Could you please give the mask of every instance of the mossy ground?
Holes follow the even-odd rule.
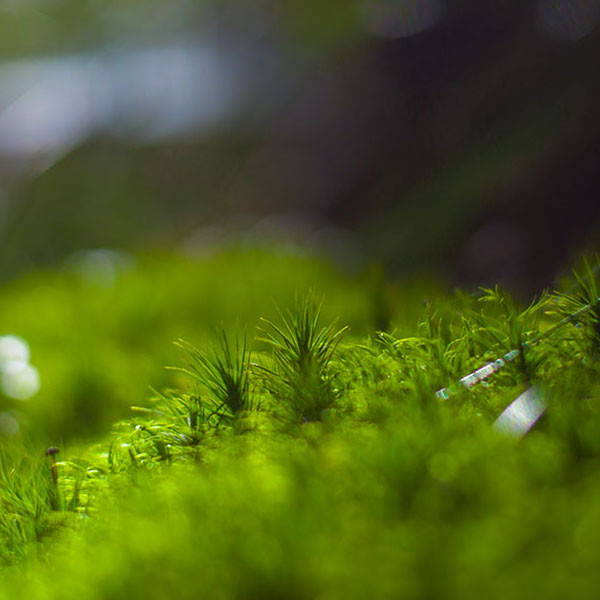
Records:
[[[38,274],[3,291],[1,326],[28,339],[42,376],[42,392],[21,410],[22,437],[3,441],[0,474],[1,594],[8,598],[293,598],[591,598],[600,583],[600,376],[597,363],[596,317],[593,309],[541,340],[539,335],[595,297],[591,268],[568,296],[548,293],[524,309],[499,290],[489,290],[478,298],[459,294],[443,299],[432,286],[385,287],[371,275],[346,276],[312,258],[233,250],[207,259],[147,258],[106,288],[72,273]],[[549,410],[522,440],[498,433],[491,424],[508,404],[533,383],[542,389]],[[434,393],[516,346],[521,357],[472,389],[459,389],[443,402]],[[45,446],[60,445],[57,486]],[[176,338],[188,340],[187,352],[169,345]],[[186,372],[160,372],[164,363],[182,367]],[[388,333],[375,333],[382,318],[388,322]],[[255,336],[253,331],[261,316],[269,320]],[[165,392],[146,394],[147,383]]]

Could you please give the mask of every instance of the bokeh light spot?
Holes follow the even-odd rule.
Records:
[[[538,19],[539,25],[544,32],[554,37],[571,42],[577,41],[590,33],[600,22],[600,0],[538,0]]]
[[[0,412],[0,436],[7,437],[12,437],[18,433],[20,428],[18,422],[12,414],[5,412]]]
[[[381,36],[393,38],[399,38],[408,37],[422,32],[436,24],[445,14],[445,4],[440,0],[368,0],[364,6],[366,26],[369,31]]]
[[[30,357],[30,352],[29,347],[26,341],[19,337],[14,335],[6,335],[0,337],[0,364],[12,361],[19,361],[27,363]]]
[[[7,397],[19,400],[25,400],[30,398],[38,392],[40,387],[40,380],[38,372],[36,368],[26,362],[19,360],[13,360],[7,362],[2,365],[2,372],[0,382],[0,386],[3,392]]]

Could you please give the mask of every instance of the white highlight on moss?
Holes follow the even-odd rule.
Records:
[[[541,391],[534,386],[529,388],[513,401],[501,414],[495,422],[493,426],[495,430],[518,438],[522,437],[530,431],[546,410],[546,405],[542,397]]]

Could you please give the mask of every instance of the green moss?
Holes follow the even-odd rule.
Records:
[[[145,326],[139,328],[150,353],[175,326],[189,326],[194,345],[206,349],[217,343],[215,356],[200,349],[199,370],[187,368],[163,391],[95,438],[95,443],[67,444],[58,461],[58,486],[53,483],[52,462],[30,438],[25,446],[5,441],[0,474],[0,551],[5,563],[0,580],[0,595],[12,598],[328,598],[589,598],[600,583],[597,547],[600,540],[600,401],[593,314],[552,330],[568,310],[594,301],[580,281],[576,294],[549,294],[523,310],[498,289],[485,292],[482,302],[462,296],[425,305],[420,323],[408,324],[398,310],[393,317],[402,333],[370,332],[369,292],[314,260],[272,257],[239,253],[195,263],[181,259],[150,261],[118,284],[122,293],[108,309],[89,288],[66,275],[42,275],[6,293],[28,307],[28,294],[54,280],[61,302],[50,292],[48,314],[59,314],[63,302],[81,302],[80,311],[107,325],[118,341],[112,345],[89,324],[77,332],[99,374],[113,366],[137,381],[136,354],[127,352],[122,330],[135,340],[137,327],[124,305],[140,304],[142,323],[153,310],[154,296],[144,305],[141,292],[156,286],[157,278],[144,285],[144,278],[163,270],[180,285],[169,288],[185,318],[169,302],[155,340]],[[221,320],[232,333],[257,324],[256,309],[277,323],[270,297],[283,309],[294,304],[288,260],[295,266],[300,290],[312,288],[327,294],[320,315],[316,305],[306,303],[273,330],[270,345],[248,336],[248,347],[215,340],[212,324]],[[495,431],[491,424],[511,401],[532,384],[543,390],[548,412],[522,441]],[[322,364],[313,356],[314,375],[329,394],[316,419],[303,413],[290,394],[303,372],[299,348],[327,358]],[[248,297],[196,296],[197,322],[184,296],[205,285],[218,273],[231,278],[222,290],[239,290],[237,278],[270,280],[258,306],[247,306]],[[520,356],[477,385],[457,386],[457,379],[513,349],[520,344]],[[217,364],[228,378],[232,369],[251,401],[228,406],[231,393],[203,371]],[[48,319],[48,327],[32,326],[30,340],[46,386],[43,351],[35,344],[63,321]],[[47,393],[62,418],[73,406],[71,396]],[[120,407],[120,390],[108,374],[102,382],[107,399]],[[331,325],[337,317],[354,328],[343,340]],[[450,389],[446,401],[435,395],[442,385]],[[89,309],[97,303],[104,306],[103,316]],[[30,435],[37,425],[32,407]],[[66,345],[75,333],[64,332]],[[175,367],[185,359],[174,354]],[[64,421],[76,427],[76,416]]]

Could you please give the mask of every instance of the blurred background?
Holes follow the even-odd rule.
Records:
[[[259,243],[282,238],[326,254],[352,270],[376,260],[396,279],[427,271],[460,285],[498,282],[529,295],[549,283],[575,250],[597,247],[600,175],[598,146],[600,83],[600,0],[306,0],[299,2],[224,0],[0,0],[0,275],[5,280],[35,266],[59,264],[79,249],[103,248],[130,251],[177,246],[193,253],[233,239]]]
[[[295,290],[310,287],[327,294],[324,315],[351,324],[356,335],[392,326],[401,311],[405,322],[437,285],[468,287],[499,283],[525,299],[551,285],[579,252],[598,250],[600,235],[600,32],[600,0],[304,0],[298,3],[269,0],[0,0],[0,336],[1,433],[13,435],[26,422],[53,440],[102,432],[132,404],[145,403],[149,382],[158,387],[172,383],[159,367],[179,361],[169,342],[180,336],[197,343],[219,320],[252,327],[259,315],[276,316],[275,305],[288,306]],[[411,291],[387,286],[411,281]],[[22,403],[27,394],[38,394],[35,404]]]

